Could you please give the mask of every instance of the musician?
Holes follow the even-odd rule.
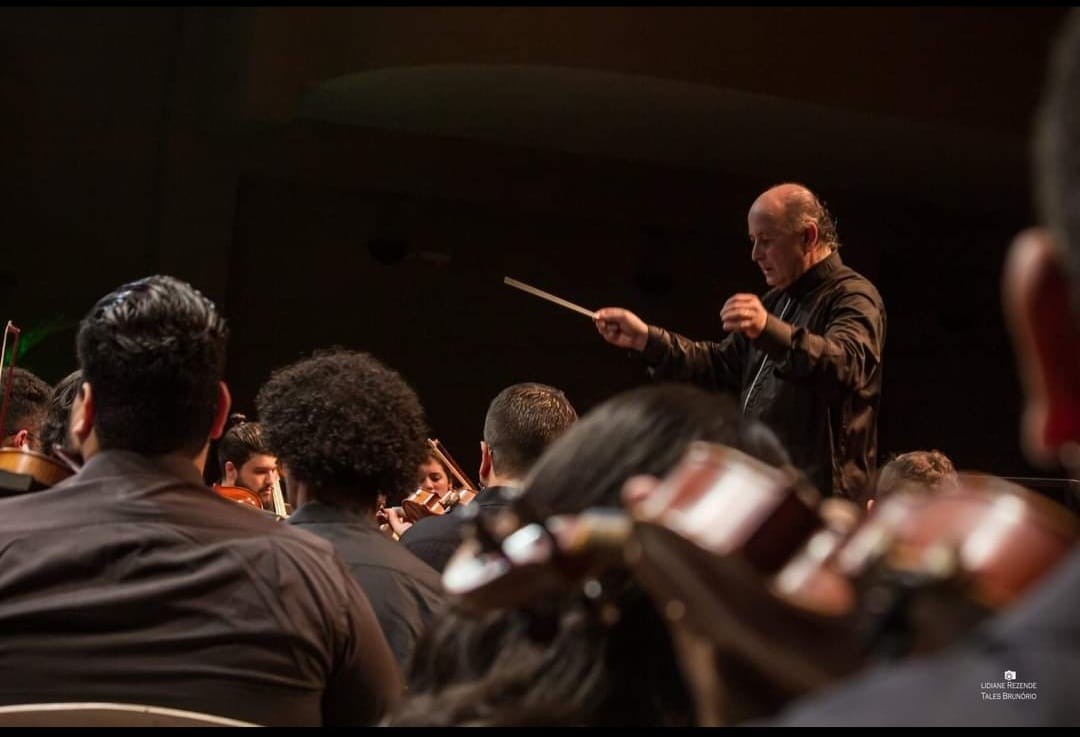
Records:
[[[752,258],[761,269],[770,289],[762,296],[739,293],[727,299],[720,312],[723,329],[730,333],[722,342],[695,341],[646,323],[633,313],[615,306],[596,311],[596,326],[606,341],[641,352],[654,378],[692,381],[707,388],[733,392],[744,415],[763,420],[779,435],[797,467],[804,470],[820,491],[860,501],[867,497],[876,466],[878,409],[882,376],[881,368],[886,326],[885,308],[877,290],[868,280],[843,264],[838,251],[840,244],[833,219],[819,198],[803,185],[787,183],[768,189],[755,200],[747,216]]]
[[[227,327],[213,304],[188,284],[167,276],[154,276],[124,285],[99,300],[81,322],[77,335],[77,354],[84,377],[71,411],[71,431],[85,463],[79,473],[49,489],[0,501],[0,652],[7,677],[0,679],[0,704],[39,702],[126,702],[205,712],[266,725],[368,724],[376,722],[401,693],[400,673],[366,598],[327,543],[220,497],[204,485],[202,474],[211,438],[221,435],[231,400],[223,380]]]
[[[563,392],[551,386],[535,383],[523,383],[510,386],[500,392],[490,404],[486,415],[481,443],[480,484],[486,488],[472,503],[478,505],[479,512],[491,513],[507,505],[506,494],[520,487],[533,465],[548,446],[576,421],[578,415]],[[401,536],[402,544],[438,571],[442,571],[461,542],[462,525],[467,516],[465,508],[460,506],[443,515],[423,518],[407,529],[394,512],[387,513],[392,525]]]
[[[401,376],[364,352],[324,352],[276,371],[257,394],[256,403],[267,445],[281,461],[289,496],[296,510],[288,519],[288,524],[329,540],[367,595],[398,663],[407,663],[416,640],[442,603],[442,585],[436,572],[377,528],[375,517],[380,492],[405,488],[414,483],[416,470],[426,451],[426,429],[419,399]]]
[[[874,501],[879,501],[903,489],[917,492],[932,493],[954,489],[959,485],[959,476],[952,461],[942,451],[936,450],[909,451],[891,458],[881,469],[877,477]]]
[[[1025,599],[984,624],[976,633],[942,653],[895,667],[878,668],[825,695],[796,704],[776,721],[782,725],[877,726],[1073,726],[1080,722],[1080,700],[1076,696],[1076,678],[1080,660],[1080,550],[1075,551]],[[1026,231],[1016,237],[1005,265],[1004,284],[1005,315],[1011,331],[1026,396],[1022,436],[1030,460],[1052,468],[1061,462],[1073,475],[1080,471],[1080,205],[1080,12],[1073,9],[1055,48],[1037,126],[1035,166],[1040,209],[1046,228]]]
[[[41,443],[43,452],[63,461],[58,454],[62,453],[70,460],[78,464],[82,462],[76,449],[76,442],[70,433],[70,422],[71,408],[82,382],[82,371],[77,369],[58,382],[53,388],[49,396],[45,417],[41,430]]]
[[[265,510],[274,510],[273,489],[279,478],[277,458],[270,454],[263,439],[259,423],[247,421],[243,414],[233,414],[230,419],[234,424],[223,435],[218,445],[217,452],[222,485],[243,487],[257,493]]]
[[[433,454],[429,454],[423,463],[419,466],[416,488],[433,493],[440,498],[448,492],[452,486],[450,470]]]
[[[20,367],[4,369],[0,375],[0,387],[5,387],[10,375],[12,383],[5,426],[2,430],[3,436],[0,447],[14,447],[37,451],[42,451],[41,428],[45,419],[48,402],[52,389],[50,385],[31,372]]]

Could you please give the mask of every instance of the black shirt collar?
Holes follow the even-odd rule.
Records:
[[[312,500],[304,503],[289,516],[288,521],[293,524],[315,524],[338,523],[342,524],[359,523],[375,528],[376,524],[370,514],[365,514],[357,510],[317,500]]]
[[[520,493],[520,487],[512,486],[492,486],[486,488],[478,494],[475,500],[479,504],[481,508],[500,508],[509,504],[512,497]]]
[[[809,293],[826,281],[838,270],[843,266],[839,253],[835,251],[824,259],[813,266],[791,285],[782,291],[792,299],[797,300]]]
[[[182,456],[173,454],[145,455],[134,451],[110,449],[97,452],[84,463],[77,477],[84,479],[96,479],[103,476],[147,474],[158,474],[171,476],[195,486],[207,487],[198,468],[188,459]]]

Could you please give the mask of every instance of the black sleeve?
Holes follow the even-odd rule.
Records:
[[[460,527],[452,523],[451,518],[447,517],[429,517],[419,520],[401,536],[400,541],[410,552],[440,573],[444,571],[448,562],[461,543]]]
[[[869,293],[849,292],[838,296],[828,307],[827,327],[821,335],[785,322],[770,314],[763,332],[755,341],[756,346],[767,353],[778,366],[778,375],[787,380],[814,384],[825,391],[860,391],[868,384],[881,362],[884,343],[885,319],[883,307]]]
[[[729,391],[737,393],[741,390],[743,367],[748,344],[741,334],[730,334],[722,342],[702,341],[693,341],[683,336],[655,326],[650,326],[648,339],[642,355],[649,366],[649,372],[652,378],[691,382],[708,389]]]

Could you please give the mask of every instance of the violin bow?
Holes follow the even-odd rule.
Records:
[[[472,482],[464,472],[450,456],[438,439],[428,439],[427,442],[430,449],[437,459],[445,465],[460,484],[465,488],[474,491],[479,491],[478,486]]]
[[[14,375],[13,370],[18,351],[19,338],[21,331],[10,319],[6,325],[0,350],[0,372],[4,365],[9,334],[14,334],[11,365],[4,384],[2,405],[0,405],[0,441],[6,436],[6,424]]]

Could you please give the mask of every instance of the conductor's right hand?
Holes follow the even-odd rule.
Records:
[[[594,320],[598,330],[607,342],[622,348],[632,349],[638,351],[643,351],[646,345],[648,336],[648,325],[632,312],[619,307],[606,307],[597,311]]]

